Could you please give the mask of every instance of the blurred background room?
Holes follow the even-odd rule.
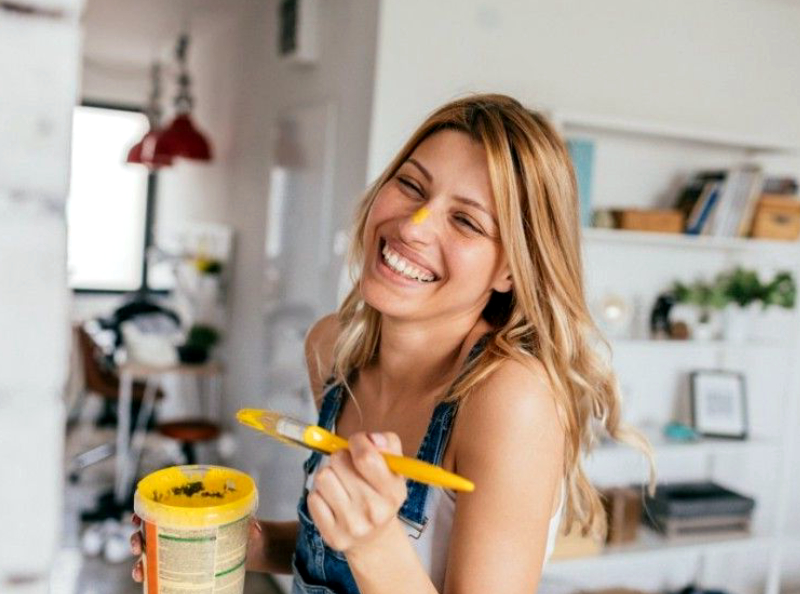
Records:
[[[253,476],[259,489],[259,517],[294,520],[306,452],[277,445],[238,425],[233,414],[241,407],[276,409],[312,422],[315,418],[304,362],[303,339],[312,321],[334,310],[350,284],[345,258],[354,204],[400,144],[432,108],[464,92],[502,92],[548,114],[568,141],[580,190],[586,292],[594,315],[609,341],[624,400],[624,418],[650,437],[658,467],[658,491],[643,502],[639,487],[647,478],[645,460],[636,452],[600,441],[584,462],[606,500],[610,531],[604,543],[573,534],[559,539],[538,590],[543,593],[596,592],[798,594],[800,585],[800,322],[795,301],[800,266],[800,0],[676,0],[672,2],[551,0],[0,0],[0,521],[0,593],[140,593],[130,576],[131,499],[136,480],[161,467],[194,462],[233,466]],[[247,574],[246,592],[289,592],[290,578]]]

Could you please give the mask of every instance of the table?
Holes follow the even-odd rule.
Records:
[[[217,360],[201,364],[180,364],[172,366],[155,366],[132,362],[119,366],[120,385],[118,418],[116,438],[116,456],[114,491],[114,499],[117,504],[123,507],[131,489],[131,483],[143,448],[147,422],[151,418],[155,403],[155,397],[159,383],[168,375],[190,376],[198,379],[201,407],[207,399],[208,410],[204,412],[209,418],[219,420],[221,405],[221,382],[222,366]],[[133,384],[135,379],[144,380],[145,390],[133,434],[131,434]],[[203,390],[204,380],[211,384],[208,399],[204,398]]]

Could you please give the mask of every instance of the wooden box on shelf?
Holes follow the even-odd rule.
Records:
[[[599,555],[602,551],[601,542],[593,534],[582,535],[580,529],[576,523],[568,534],[564,534],[564,525],[562,524],[559,528],[551,558],[553,560],[562,560],[594,556]]]
[[[616,212],[617,225],[620,229],[638,231],[645,231],[667,233],[682,233],[684,229],[685,218],[683,213],[677,210],[667,209],[621,209]]]
[[[764,194],[758,201],[751,234],[753,238],[784,240],[794,241],[800,237],[800,199],[794,196]]]
[[[608,523],[608,529],[606,541],[609,544],[620,544],[636,540],[642,512],[642,496],[635,488],[607,488],[602,490],[603,501]]]

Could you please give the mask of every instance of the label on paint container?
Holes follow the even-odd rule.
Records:
[[[158,526],[151,522],[144,522],[145,549],[144,564],[146,594],[238,594],[243,591],[246,554],[250,517],[246,516],[238,521],[210,528],[181,529],[177,530]]]

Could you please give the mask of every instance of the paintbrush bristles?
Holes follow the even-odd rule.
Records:
[[[279,432],[278,427],[279,421],[289,419],[279,413],[274,411],[255,409],[240,409],[236,415],[237,419],[240,423],[266,434],[284,443],[291,445],[298,446],[299,444],[292,440],[285,437]]]

